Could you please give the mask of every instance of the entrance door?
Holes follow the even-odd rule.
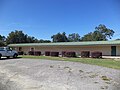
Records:
[[[9,48],[7,48],[6,51],[6,56],[12,56],[12,54],[13,54],[11,49]]]
[[[111,46],[111,56],[116,56],[116,46]]]

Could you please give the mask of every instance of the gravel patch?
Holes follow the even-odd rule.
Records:
[[[120,90],[120,70],[119,70],[92,65],[84,64],[76,62],[60,61],[45,60],[37,59],[24,59],[20,58],[22,59],[12,59],[0,60],[0,90]]]

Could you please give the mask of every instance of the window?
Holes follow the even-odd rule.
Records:
[[[11,51],[10,47],[7,47],[6,49],[7,51]]]
[[[0,51],[5,51],[5,49],[4,48],[0,48]]]

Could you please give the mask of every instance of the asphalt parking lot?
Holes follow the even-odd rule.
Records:
[[[27,59],[20,58],[16,59],[4,59],[0,60],[0,90],[120,90],[120,70],[119,70],[92,65],[84,64],[75,62],[61,61],[44,60],[36,59]]]

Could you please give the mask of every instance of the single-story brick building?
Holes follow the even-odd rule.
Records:
[[[120,40],[115,40],[117,41],[94,41],[78,42],[67,42],[51,43],[26,43],[16,44],[12,44],[8,45],[8,46],[13,48],[17,50],[18,51],[25,51],[23,52],[27,54],[27,53],[32,50],[33,52],[33,50],[36,51],[41,51],[42,55],[43,53],[44,55],[45,51],[56,51],[60,53],[60,55],[62,51],[73,51],[80,55],[81,51],[88,51],[92,52],[94,51],[98,51],[103,52],[101,53],[105,56],[120,56]]]

